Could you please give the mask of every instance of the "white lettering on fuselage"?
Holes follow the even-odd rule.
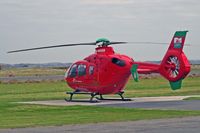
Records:
[[[73,83],[82,83],[83,81],[78,80],[74,79],[73,78]]]
[[[105,49],[99,49],[95,52],[105,52]]]

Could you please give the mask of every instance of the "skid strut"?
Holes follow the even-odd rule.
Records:
[[[131,101],[131,99],[127,99],[123,97],[124,92],[121,92],[115,93],[120,96],[120,99],[116,99],[115,97],[115,99],[111,98],[103,98],[103,95],[98,93],[80,92],[82,91],[77,90],[73,92],[67,92],[65,93],[70,95],[69,99],[66,98],[65,100],[69,102],[98,102],[98,100],[107,100],[120,101]],[[89,95],[91,96],[89,100],[73,100],[73,97],[76,93],[76,95],[78,94],[83,95],[81,94],[85,95]],[[97,100],[93,100],[95,97]]]

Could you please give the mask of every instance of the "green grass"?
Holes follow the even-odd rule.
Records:
[[[1,83],[0,86],[0,101],[26,101],[39,100],[60,99],[64,99],[67,95],[64,93],[67,91],[71,91],[73,90],[69,88],[64,81],[50,82],[45,81],[47,82],[33,83],[21,83],[7,84]],[[186,78],[183,82],[183,84],[182,89],[174,91],[170,89],[170,87],[168,81],[167,81],[162,78],[148,79],[141,79],[138,83],[131,80],[128,83],[125,90],[125,96],[128,97],[138,97],[159,96],[177,96],[184,95],[200,95],[200,77],[196,77],[194,78]]]
[[[8,104],[2,105],[1,103],[0,118],[0,128],[9,128],[37,126],[43,126],[71,124],[81,124],[92,123],[107,122],[126,121],[145,120],[152,119],[169,118],[189,116],[195,116],[200,115],[200,111],[179,111],[157,110],[134,109],[122,108],[101,107],[87,106],[70,106],[66,107],[50,106],[28,105],[24,105]]]
[[[189,77],[183,80],[182,88],[178,90],[175,91],[170,89],[170,87],[169,82],[162,78],[145,79],[141,79],[138,83],[136,82],[131,81],[127,84],[126,91],[126,96],[131,97],[141,97],[158,96],[174,96],[191,95],[196,95],[200,94],[200,77]]]
[[[66,97],[65,91],[69,89],[64,81],[60,81],[56,82],[49,82],[31,83],[23,83],[7,84],[3,84],[5,83],[0,84],[0,96],[1,102],[4,101],[8,102],[9,101],[26,101],[39,100],[58,99],[64,99],[65,95]]]
[[[53,125],[76,124],[106,122],[124,121],[143,120],[148,119],[169,118],[191,116],[195,116],[200,115],[200,111],[192,111],[160,110],[133,109],[123,108],[100,107],[82,106],[68,106],[66,107],[54,106],[30,105],[18,104],[12,102],[39,100],[64,99],[66,96],[65,91],[70,91],[69,87],[68,87],[64,81],[49,82],[45,81],[46,82],[34,83],[16,83],[10,84],[0,83],[0,128],[8,128],[42,126]],[[188,78],[184,80],[182,90],[173,91],[169,88],[169,84],[165,80],[161,78],[149,79],[143,79],[138,83],[134,82],[130,80],[126,88],[126,96],[129,97],[157,96],[185,95],[200,95],[200,76],[195,78]]]

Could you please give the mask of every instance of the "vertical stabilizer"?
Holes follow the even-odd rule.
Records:
[[[176,31],[171,42],[169,47],[160,65],[159,71],[161,75],[165,77],[169,81],[172,88],[173,89],[177,89],[181,88],[181,81],[187,76],[190,71],[190,64],[188,60],[183,51],[182,51],[184,46],[186,35],[188,31]]]

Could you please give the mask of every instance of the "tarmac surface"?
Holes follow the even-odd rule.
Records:
[[[200,101],[198,100],[190,100],[192,101],[188,100],[190,101],[168,101],[146,102],[129,103],[125,103],[121,104],[123,103],[113,104],[105,105],[103,106],[116,107],[120,107],[133,108],[137,108],[154,109],[159,109],[176,110],[200,110]]]
[[[42,101],[38,101],[22,102],[20,103],[29,104],[50,105],[59,106],[67,106],[78,105],[97,106],[102,106],[117,107],[136,108],[158,109],[164,109],[183,110],[200,110],[200,101],[198,100],[182,100],[189,97],[192,97],[190,96],[164,96],[162,97],[145,97],[135,98],[131,98],[132,101],[121,101],[105,100],[94,103],[86,102],[67,102],[64,100],[56,100]]]
[[[103,123],[94,124],[76,125],[54,126],[46,127],[23,128],[13,129],[0,129],[0,133],[199,133],[200,131],[200,117],[187,117],[183,118],[164,119],[152,120],[147,120],[128,122],[123,122]]]

